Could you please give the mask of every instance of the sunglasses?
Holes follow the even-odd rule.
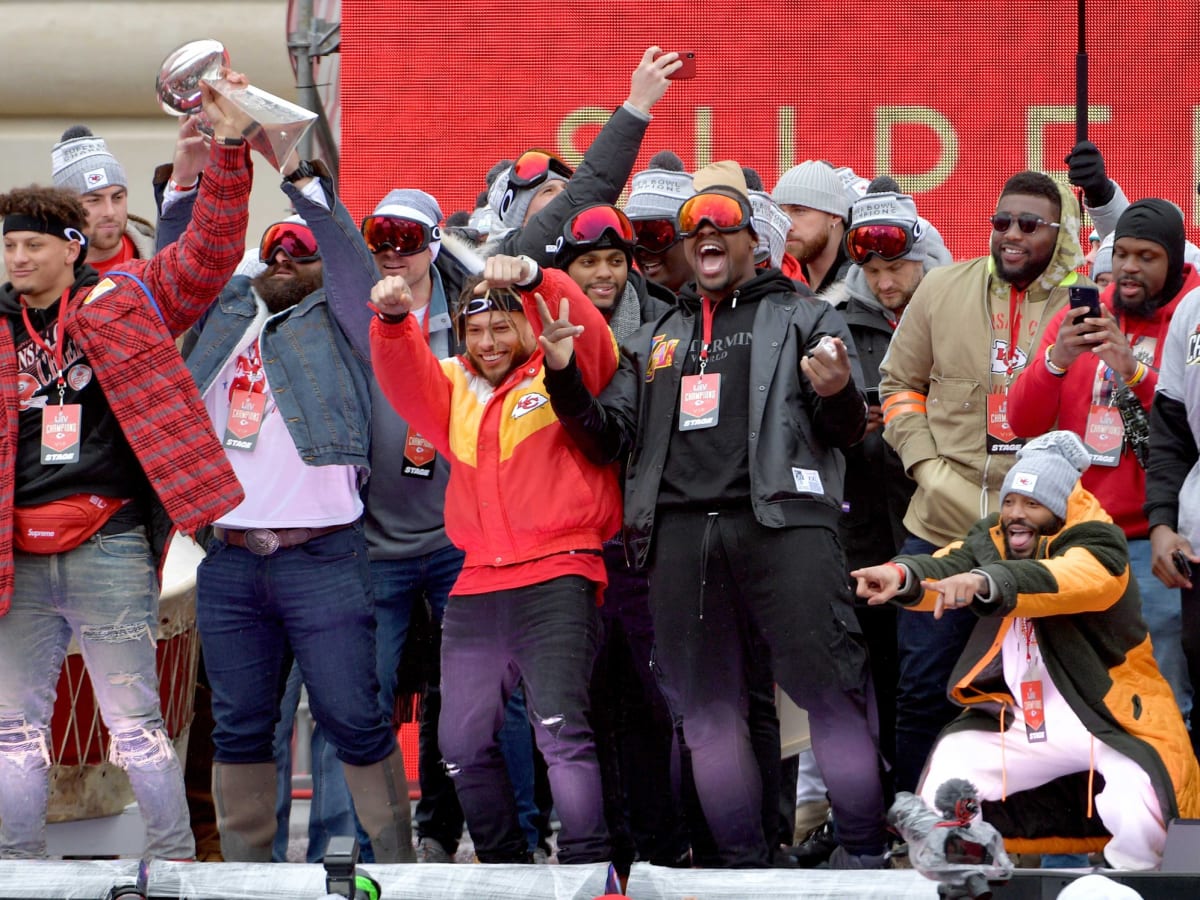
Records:
[[[574,172],[562,159],[548,151],[535,149],[527,151],[519,157],[513,165],[509,174],[508,185],[515,189],[525,189],[535,187],[545,181],[551,171],[569,179]]]
[[[621,211],[610,205],[595,205],[584,209],[569,220],[563,228],[563,237],[565,242],[577,247],[595,244],[601,241],[607,233],[612,232],[618,240],[630,246],[635,242],[634,227],[626,215]]]
[[[662,254],[677,243],[681,239],[673,219],[663,219],[649,219],[633,220],[633,226],[637,249],[653,254]]]
[[[524,312],[524,306],[519,294],[511,289],[489,290],[482,296],[470,298],[462,304],[458,312],[459,319],[464,319],[485,312],[491,311]]]
[[[1039,227],[1044,226],[1057,229],[1061,227],[1060,223],[1049,222],[1032,213],[1022,213],[1014,217],[1010,212],[998,212],[988,218],[995,232],[1003,234],[1010,230],[1014,222],[1018,225],[1020,231],[1026,234],[1033,234]]]
[[[415,220],[384,215],[372,215],[363,220],[361,232],[371,253],[380,253],[390,249],[402,256],[414,254],[428,248],[431,242],[442,239],[439,226],[431,226]]]
[[[847,254],[853,263],[863,265],[873,253],[888,262],[901,258],[911,251],[914,241],[912,229],[899,224],[867,224],[851,228],[846,232],[844,243]]]
[[[295,263],[309,263],[320,259],[320,252],[313,232],[306,225],[290,222],[281,222],[269,226],[263,235],[260,244],[259,260],[269,265],[280,249]]]
[[[685,202],[678,213],[679,233],[684,238],[693,236],[700,228],[703,222],[707,221],[718,231],[724,233],[733,233],[752,225],[752,210],[748,202],[729,194],[712,192],[705,192],[696,195]]]

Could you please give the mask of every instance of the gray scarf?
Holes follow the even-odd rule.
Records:
[[[627,280],[622,294],[609,321],[610,327],[618,342],[622,342],[642,326],[640,306],[636,290],[631,282]]]

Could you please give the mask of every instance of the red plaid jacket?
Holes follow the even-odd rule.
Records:
[[[215,145],[201,184],[190,225],[178,241],[147,260],[131,260],[122,268],[142,279],[158,306],[156,311],[133,278],[117,275],[103,278],[93,287],[82,287],[72,296],[66,330],[83,350],[128,441],[169,516],[180,530],[191,533],[237,505],[243,497],[242,489],[211,426],[202,399],[173,341],[201,316],[231,278],[245,248],[251,175],[247,148]],[[18,404],[16,355],[10,328],[0,328],[0,399],[3,403],[6,427],[0,435],[0,616],[9,610],[13,585],[13,510]]]

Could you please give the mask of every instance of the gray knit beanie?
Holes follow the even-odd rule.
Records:
[[[753,212],[754,226],[759,238],[759,243],[755,256],[756,262],[760,263],[764,260],[769,260],[772,267],[778,268],[782,262],[786,247],[786,241],[791,224],[791,218],[764,192],[751,189],[749,197]]]
[[[545,179],[532,188],[510,188],[509,181],[512,170],[511,165],[495,178],[489,189],[488,198],[489,205],[499,218],[501,223],[508,229],[519,228],[524,225],[525,217],[535,195],[546,183],[553,181],[568,181],[567,177],[552,169],[548,171]]]
[[[1010,493],[1017,493],[1035,499],[1061,519],[1065,519],[1068,498],[1082,474],[1091,464],[1090,455],[1077,435],[1060,429],[1032,439],[1017,452],[1015,463],[1005,478],[1000,494],[1001,501]]]
[[[84,126],[74,126],[63,133],[62,140],[52,149],[52,179],[55,186],[73,190],[81,195],[112,186],[127,187],[128,182],[123,167],[109,151],[104,140],[96,137]]]
[[[1110,233],[1100,243],[1094,255],[1090,273],[1090,277],[1094,280],[1100,275],[1113,272],[1113,249],[1115,233]]]
[[[803,206],[840,216],[844,219],[848,217],[850,205],[846,190],[841,177],[832,167],[821,161],[808,160],[790,169],[781,176],[772,193],[772,197],[778,204]]]
[[[631,190],[624,209],[625,214],[631,219],[675,219],[682,204],[694,194],[692,177],[689,173],[656,168],[650,168],[632,175]]]

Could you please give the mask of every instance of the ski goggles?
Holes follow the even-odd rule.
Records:
[[[600,243],[606,234],[611,233],[619,243],[631,248],[636,239],[633,225],[625,214],[611,205],[603,204],[587,207],[568,220],[563,229],[564,246],[585,247]]]
[[[866,224],[851,228],[845,233],[844,244],[847,255],[852,262],[860,265],[866,262],[873,254],[888,262],[902,258],[911,251],[915,240],[912,229],[907,226],[899,224]]]
[[[526,189],[538,186],[547,179],[551,171],[569,180],[574,171],[561,158],[545,150],[534,149],[525,152],[512,165],[508,178],[508,186],[514,189]]]
[[[427,249],[433,241],[441,240],[441,232],[438,226],[430,226],[417,220],[384,215],[372,215],[364,219],[361,230],[368,248],[373,254],[383,252],[390,249],[402,256],[411,255]]]
[[[315,236],[309,227],[303,224],[292,222],[280,222],[269,226],[263,234],[260,244],[259,258],[262,263],[270,264],[280,249],[294,262],[299,263],[313,262],[320,259],[320,254]]]
[[[1044,226],[1056,229],[1061,227],[1060,223],[1046,221],[1033,213],[1022,213],[1014,217],[1010,212],[998,212],[988,218],[995,232],[1002,234],[1007,233],[1015,222],[1022,233],[1029,234],[1035,233],[1039,227]]]
[[[632,220],[637,249],[656,255],[663,253],[676,244],[681,238],[674,220],[665,218]]]
[[[678,211],[679,235],[685,238],[693,236],[700,228],[703,222],[707,221],[718,231],[724,233],[734,233],[752,225],[753,213],[749,202],[731,193],[710,191],[697,194],[685,202]]]

